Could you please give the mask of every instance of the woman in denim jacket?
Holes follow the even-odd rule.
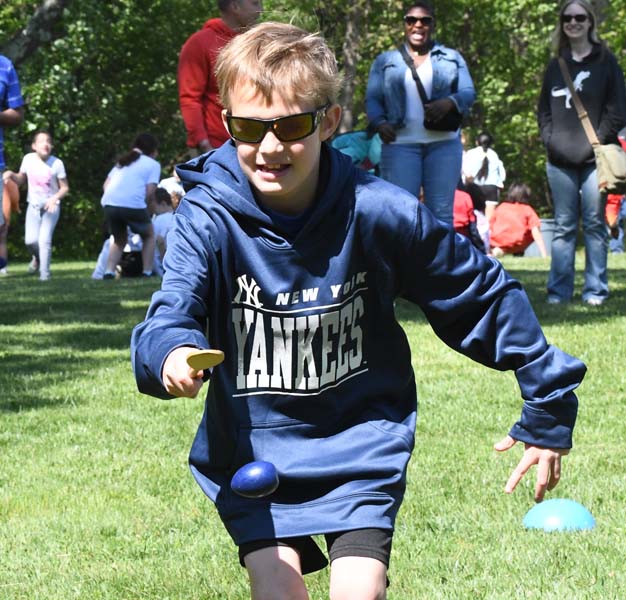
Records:
[[[375,59],[370,71],[366,95],[366,109],[371,128],[379,133],[383,143],[380,167],[381,177],[402,187],[418,197],[423,187],[425,204],[440,220],[452,224],[454,193],[461,174],[462,158],[462,146],[458,131],[438,131],[424,128],[423,119],[437,121],[453,110],[466,115],[475,99],[475,89],[465,61],[459,52],[435,42],[432,37],[435,27],[434,9],[428,2],[419,0],[411,5],[405,13],[405,47],[414,64],[427,96],[430,100],[425,111],[411,72],[398,48],[385,52]]]

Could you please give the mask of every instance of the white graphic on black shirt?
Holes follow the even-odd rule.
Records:
[[[565,96],[565,108],[570,109],[571,107],[571,100],[572,96],[568,86],[561,88],[553,88],[551,93],[554,98]],[[580,71],[577,75],[573,82],[574,88],[576,92],[581,92],[583,88],[582,84],[584,80],[590,77],[591,73],[588,71]]]

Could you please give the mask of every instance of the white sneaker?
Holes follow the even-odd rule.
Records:
[[[585,300],[583,302],[589,306],[601,306],[604,302],[604,300],[600,298],[592,297]]]
[[[6,276],[8,275],[8,271],[6,267],[2,267],[4,268],[0,269],[0,276]]]
[[[39,262],[37,258],[33,257],[28,266],[28,273],[31,274],[37,273],[39,270]]]

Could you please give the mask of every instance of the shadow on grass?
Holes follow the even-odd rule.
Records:
[[[129,344],[132,328],[143,319],[152,293],[158,285],[158,280],[131,279],[116,281],[94,281],[90,279],[90,269],[77,268],[75,263],[68,263],[67,267],[54,265],[53,279],[45,283],[25,273],[12,274],[0,282],[3,310],[0,316],[0,412],[14,412],[81,402],[80,397],[72,398],[63,390],[77,388],[77,378],[84,377],[86,381],[115,362],[128,361],[128,371],[130,376]],[[99,381],[93,380],[93,386],[99,386]]]

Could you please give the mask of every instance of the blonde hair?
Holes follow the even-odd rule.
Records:
[[[591,22],[591,25],[588,34],[589,40],[591,43],[604,45],[597,33],[597,16],[591,3],[586,0],[565,0],[562,4],[559,11],[557,25],[552,35],[552,47],[555,55],[559,56],[562,50],[570,47],[568,38],[563,31],[563,25],[561,19],[566,9],[575,3],[585,10]]]
[[[221,103],[228,109],[231,105],[231,93],[237,86],[247,83],[254,87],[267,101],[271,100],[273,92],[278,91],[297,101],[318,106],[328,103],[335,103],[342,86],[342,79],[338,72],[335,56],[321,36],[307,32],[295,26],[282,23],[266,22],[255,26],[230,41],[219,54],[216,65],[216,73]]]

